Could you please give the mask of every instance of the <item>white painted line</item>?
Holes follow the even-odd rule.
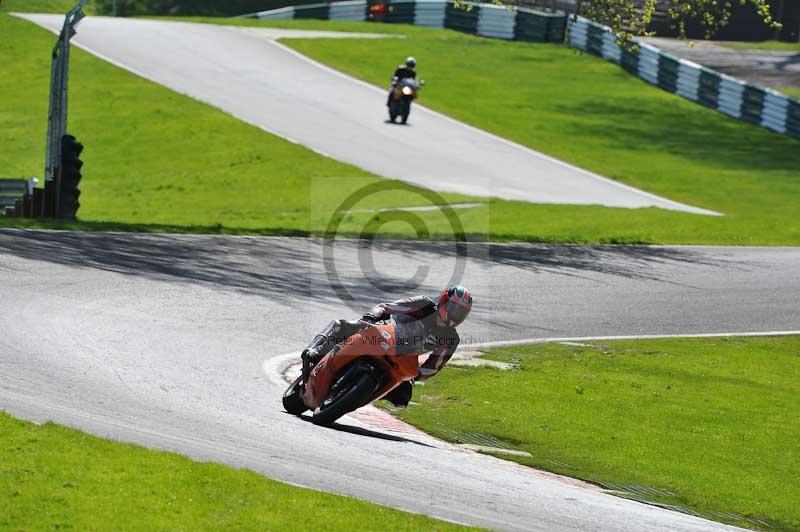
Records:
[[[789,331],[738,332],[709,333],[681,334],[620,335],[612,336],[559,337],[537,338],[483,342],[469,346],[464,344],[459,347],[458,354],[462,352],[477,349],[483,349],[495,347],[551,343],[565,343],[574,345],[581,342],[600,341],[629,340],[699,338],[767,337],[800,336],[800,330],[791,330]],[[265,359],[262,364],[262,370],[270,381],[274,384],[282,386],[288,382],[284,376],[287,369],[294,363],[299,363],[300,350]]]
[[[564,337],[534,338],[476,343],[471,346],[463,345],[464,350],[479,348],[477,349],[507,346],[564,342],[608,341],[617,340],[628,340],[698,338],[722,338],[745,337],[768,337],[791,336],[800,336],[800,330],[792,331],[739,332],[715,333],[681,334],[624,335],[612,336],[578,337]]]
[[[447,365],[456,367],[491,368],[502,371],[506,371],[520,369],[520,365],[485,359],[487,358],[459,358],[454,356],[447,364]]]
[[[263,371],[271,383],[281,386],[284,386],[288,383],[284,377],[284,373],[292,363],[292,362],[299,361],[300,351],[296,351],[269,358],[263,361],[262,366]]]
[[[533,457],[530,453],[523,451],[513,450],[501,448],[470,444],[457,444],[458,447],[478,452],[501,454],[525,457]]]

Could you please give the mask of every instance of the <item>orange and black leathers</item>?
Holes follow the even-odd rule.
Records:
[[[397,345],[396,350],[398,355],[431,353],[428,358],[420,367],[420,374],[416,380],[425,380],[438,373],[453,355],[461,340],[454,326],[439,326],[436,322],[437,306],[428,296],[416,296],[387,303],[379,304],[363,317],[368,321],[383,321],[392,318],[397,325],[396,338]]]

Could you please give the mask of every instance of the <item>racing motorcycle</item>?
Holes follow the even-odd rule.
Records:
[[[288,414],[299,415],[310,409],[313,413],[312,422],[317,425],[328,426],[344,415],[382,398],[405,381],[413,380],[419,373],[419,359],[417,354],[401,355],[396,354],[395,324],[361,322],[365,325],[362,330],[336,346],[312,368],[308,367],[308,362],[304,360],[302,373],[287,389],[283,396],[283,405]]]
[[[421,88],[424,82],[418,82],[411,78],[403,78],[394,84],[389,102],[389,119],[394,124],[399,116],[402,124],[406,124],[410,113],[412,101],[417,98],[418,92]]]

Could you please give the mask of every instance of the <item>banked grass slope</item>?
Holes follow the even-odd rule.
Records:
[[[726,213],[718,218],[647,209],[637,210],[531,204],[445,195],[446,201],[477,201],[481,206],[456,211],[471,238],[553,242],[660,243],[796,245],[800,240],[800,171],[795,159],[800,143],[719,116],[635,80],[614,66],[558,45],[537,45],[486,40],[451,32],[404,26],[288,20],[276,26],[404,33],[407,40],[286,40],[295,49],[382,86],[398,58],[415,52],[428,83],[421,102],[472,124],[615,179],[676,200]],[[251,127],[210,107],[160,87],[77,50],[73,56],[70,129],[86,144],[81,223],[56,226],[98,229],[267,234],[311,234],[324,232],[333,211],[347,193],[377,178]],[[0,80],[0,93],[8,103],[0,117],[0,136],[5,148],[0,161],[5,176],[41,175],[52,35],[26,22],[0,13],[0,28],[9,38],[0,43],[9,75]],[[411,186],[408,191],[370,198],[369,211],[345,217],[340,231],[357,237],[376,208],[424,204]],[[452,238],[452,228],[440,212],[417,212],[428,224],[423,237]],[[415,237],[414,231],[405,223],[393,222],[380,227],[381,236]],[[347,188],[331,177],[359,177]],[[0,224],[53,226],[48,224],[0,220]],[[237,24],[259,25],[259,21],[233,21]]]

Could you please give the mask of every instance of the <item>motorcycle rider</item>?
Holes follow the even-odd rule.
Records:
[[[311,368],[338,344],[360,331],[366,326],[363,322],[373,323],[393,319],[396,327],[396,354],[403,355],[430,353],[429,357],[420,367],[415,381],[424,381],[438,373],[453,355],[461,340],[455,328],[465,320],[471,310],[473,299],[469,290],[459,284],[443,289],[436,303],[426,296],[417,296],[377,305],[362,317],[363,321],[342,319],[332,321],[302,352],[302,358]],[[412,396],[412,382],[406,381],[384,397],[396,406],[407,406]]]
[[[394,89],[399,82],[404,79],[417,79],[417,74],[415,70],[416,65],[416,61],[414,57],[410,56],[405,60],[405,64],[400,64],[395,71],[392,78],[391,87],[387,100],[387,105],[389,107]]]

